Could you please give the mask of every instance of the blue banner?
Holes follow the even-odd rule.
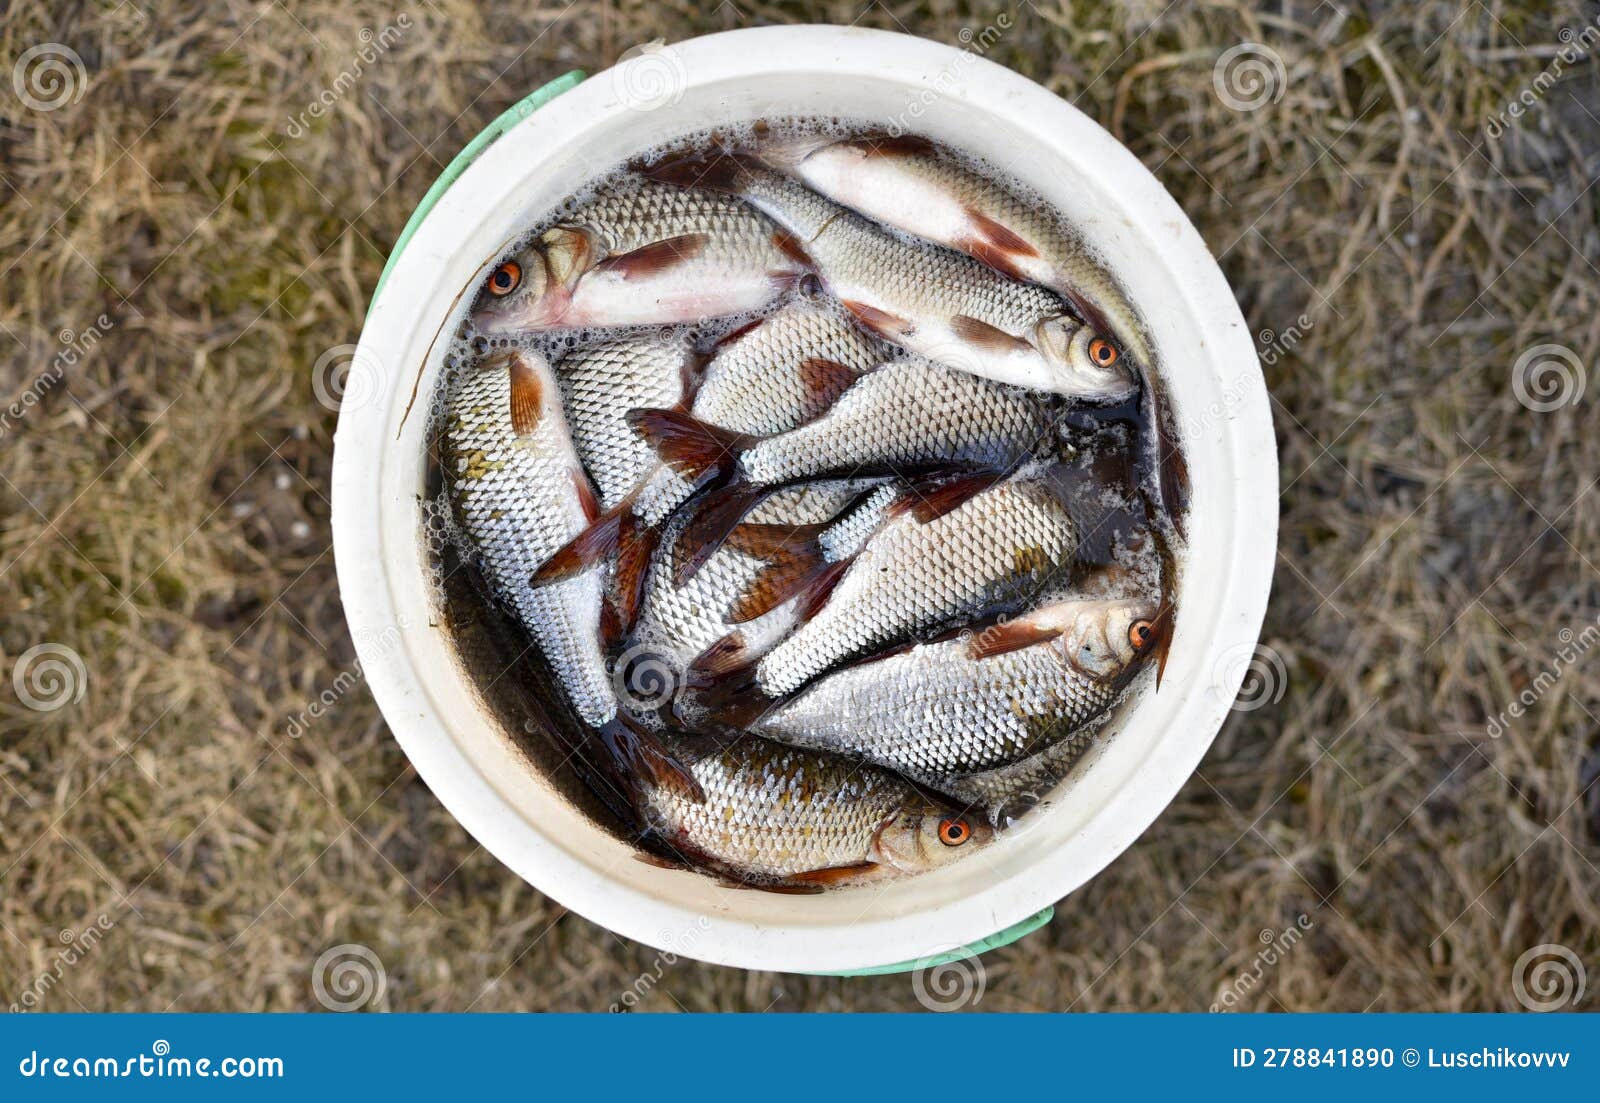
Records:
[[[1096,1090],[1121,1096],[1220,1090],[1256,1096],[1351,1099],[1445,1092],[1567,1091],[1594,1096],[1600,1018],[1586,1015],[854,1015],[699,1016],[299,1015],[87,1015],[7,1016],[0,1030],[0,1099],[102,1097],[156,1098],[236,1093],[283,1098],[359,1090],[364,1098],[505,1089],[536,1099],[681,1091],[706,1099],[816,1100],[839,1092],[904,1094],[917,1088],[973,1099],[1022,1089],[1050,1098]]]

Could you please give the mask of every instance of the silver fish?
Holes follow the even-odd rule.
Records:
[[[787,236],[759,213],[729,197],[626,178],[608,183],[598,194],[491,271],[471,320],[480,333],[499,334],[555,328],[672,324],[762,309],[795,284],[805,269]]]
[[[741,196],[785,228],[828,290],[865,325],[903,347],[956,368],[1005,383],[1103,401],[1121,400],[1137,391],[1137,379],[1115,356],[1091,355],[1090,347],[1110,349],[1092,329],[1073,318],[1054,294],[1040,287],[1016,282],[972,258],[938,246],[903,240],[781,174],[730,155],[711,159],[675,158],[645,170],[663,181],[728,191]]]
[[[819,193],[879,223],[967,254],[1014,278],[1038,283],[1064,296],[1090,325],[1129,353],[1142,367],[1150,364],[1149,344],[1133,307],[1112,278],[1046,205],[1018,196],[922,138],[909,136],[869,136],[844,140],[815,139],[765,146],[758,154],[762,161],[787,173]]]
[[[803,298],[787,304],[768,319],[723,338],[693,388],[692,416],[731,430],[750,432],[780,431],[798,425],[826,409],[851,383],[887,358],[885,347],[853,326],[837,309]],[[616,552],[624,618],[628,619],[628,588],[638,580],[637,569],[653,555],[663,522],[693,496],[699,484],[660,462],[636,434],[627,454],[636,458],[642,448],[656,464],[634,489],[611,503],[596,523],[550,558],[535,577],[540,583],[566,577]],[[680,585],[717,549],[715,544],[698,545],[694,555],[675,565]],[[625,410],[624,402],[641,407],[666,404],[635,401],[631,390],[608,403],[608,433],[617,426],[609,415]]]
[[[738,648],[715,645],[696,661],[696,675],[708,708],[735,727],[842,661],[872,654],[921,634],[951,627],[983,614],[1000,614],[1046,591],[1071,570],[1079,539],[1079,527],[1054,489],[1039,480],[1016,478],[982,491],[952,511],[922,524],[909,512],[888,519],[859,553],[832,565],[803,597],[819,611],[755,663]]]
[[[683,401],[698,360],[687,334],[648,331],[622,334],[588,344],[561,359],[555,367],[577,454],[592,478],[602,507],[612,509],[660,468],[660,460],[630,427],[625,415],[634,407],[673,407]]]
[[[832,673],[766,715],[750,730],[783,743],[856,756],[926,784],[941,786],[950,779],[1013,764],[1070,737],[1108,709],[1156,641],[1156,602],[1122,599],[1068,599],[971,635],[931,644]]]
[[[689,661],[710,645],[738,627],[753,649],[762,650],[781,639],[795,623],[794,609],[773,607],[740,623],[733,620],[740,600],[770,566],[736,539],[709,557],[703,568],[681,586],[674,581],[674,570],[683,546],[677,538],[688,518],[674,518],[668,525],[650,572],[639,622],[630,647],[643,650],[667,666],[673,685],[683,685]],[[855,508],[835,522],[840,511],[874,487],[879,480],[842,480],[813,483],[778,491],[750,511],[749,523],[786,536],[815,528],[829,531],[849,525],[853,534],[860,523],[851,521],[863,511]],[[841,533],[833,547],[846,555],[850,536]]]
[[[641,409],[627,415],[637,431],[687,479],[736,484],[741,491],[845,474],[897,475],[959,467],[1005,472],[1040,452],[1054,454],[1056,410],[1049,396],[992,382],[919,357],[905,357],[861,377],[822,416],[793,430],[766,437],[724,430],[676,409]]]
[[[702,801],[685,796],[676,785],[646,787],[641,813],[661,842],[680,856],[749,884],[844,885],[937,868],[987,844],[995,834],[986,822],[926,796],[892,774],[841,759],[746,737],[724,748],[709,740],[668,742],[705,793]]]
[[[675,769],[649,738],[621,716],[602,644],[602,577],[596,568],[552,586],[532,587],[528,577],[548,553],[592,520],[599,508],[574,450],[554,374],[542,355],[512,350],[497,354],[460,377],[453,392],[444,444],[454,504],[463,530],[478,552],[489,583],[517,617],[540,650],[579,719],[594,729],[623,779],[638,774],[668,777]]]

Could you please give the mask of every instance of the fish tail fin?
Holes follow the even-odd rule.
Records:
[[[635,162],[634,169],[647,178],[657,182],[683,188],[696,188],[740,195],[748,185],[751,161],[743,156],[719,150],[715,152],[671,155],[652,163]]]
[[[681,791],[696,800],[704,800],[704,791],[687,767],[670,754],[657,736],[620,712],[597,729],[600,740],[626,792],[637,793],[638,779],[644,779],[653,786]]]
[[[797,549],[814,547],[821,536],[833,522],[793,524],[741,522],[728,533],[725,544],[730,548],[756,559],[771,560],[793,554]],[[819,546],[816,550],[820,556],[821,551]]]
[[[605,559],[618,549],[626,522],[631,516],[631,502],[625,500],[608,510],[604,511],[586,528],[559,549],[534,571],[530,581],[536,587],[574,577]]]
[[[713,642],[687,665],[685,676],[686,685],[691,689],[706,690],[720,683],[735,682],[753,684],[759,659],[751,651],[742,631],[735,630]]]
[[[821,548],[813,543],[779,551],[749,584],[730,610],[729,622],[741,624],[765,615],[797,595],[810,593],[820,580],[832,570],[835,565],[827,560]]]
[[[814,136],[777,140],[764,143],[754,157],[762,164],[777,171],[791,172],[810,155],[839,140],[830,136]]]
[[[629,425],[678,473],[691,480],[707,480],[726,478],[735,469],[740,453],[760,438],[711,425],[682,410],[647,408],[635,408],[626,414]]]
[[[750,648],[742,632],[737,630],[713,643],[690,663],[685,679],[693,692],[692,703],[705,710],[715,725],[725,730],[745,730],[780,702],[761,691],[758,678],[761,656]]]
[[[624,631],[631,631],[636,624],[643,601],[646,581],[651,563],[660,540],[659,527],[642,525],[630,510],[620,525],[621,532],[617,541],[614,571],[614,601],[619,619]]]
[[[771,493],[776,488],[753,486],[741,480],[736,480],[705,495],[693,518],[683,529],[677,551],[674,578],[675,585],[682,586],[721,548],[732,531],[752,508]]]

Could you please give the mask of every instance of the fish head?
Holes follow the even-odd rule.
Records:
[[[472,323],[481,334],[496,335],[524,329],[545,328],[558,322],[570,301],[571,290],[588,266],[595,251],[588,235],[580,229],[555,226],[510,258],[503,261],[490,271],[472,314]]]
[[[1108,401],[1118,401],[1132,395],[1138,388],[1137,378],[1116,344],[1101,335],[1093,328],[1080,323],[1068,315],[1063,314],[1041,320],[1034,328],[1031,342],[1046,362],[1050,372],[1051,389],[1059,393]]]
[[[945,806],[917,794],[880,827],[869,854],[870,860],[906,872],[918,872],[939,867],[989,843],[994,837],[994,828],[980,817]]]
[[[1087,676],[1103,680],[1113,679],[1130,668],[1134,663],[1153,652],[1158,642],[1157,604],[1150,600],[1117,600],[1074,602],[1063,614],[1067,623],[1058,643],[1067,663]]]

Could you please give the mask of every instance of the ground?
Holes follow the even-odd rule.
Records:
[[[330,554],[328,476],[336,404],[319,385],[339,346],[355,341],[378,271],[412,208],[452,155],[504,107],[568,68],[598,71],[641,42],[772,22],[854,22],[959,44],[1000,25],[990,56],[1058,92],[1118,135],[1173,193],[1217,255],[1259,342],[1280,446],[1282,527],[1274,592],[1250,689],[1193,779],[1133,848],[1058,908],[1050,926],[985,958],[979,1010],[1478,1010],[1592,1005],[1600,982],[1600,770],[1595,726],[1600,444],[1585,389],[1600,346],[1599,7],[1570,1],[1241,3],[789,3],[413,3],[105,1],[11,5],[1,17],[0,162],[0,697],[0,1004],[48,1010],[291,1010],[347,1001],[382,1010],[604,1009],[622,1002],[659,1010],[919,1009],[913,978],[813,979],[667,961],[555,906],[475,845],[411,770],[356,673]],[[341,992],[324,952],[364,946],[369,989]]]

